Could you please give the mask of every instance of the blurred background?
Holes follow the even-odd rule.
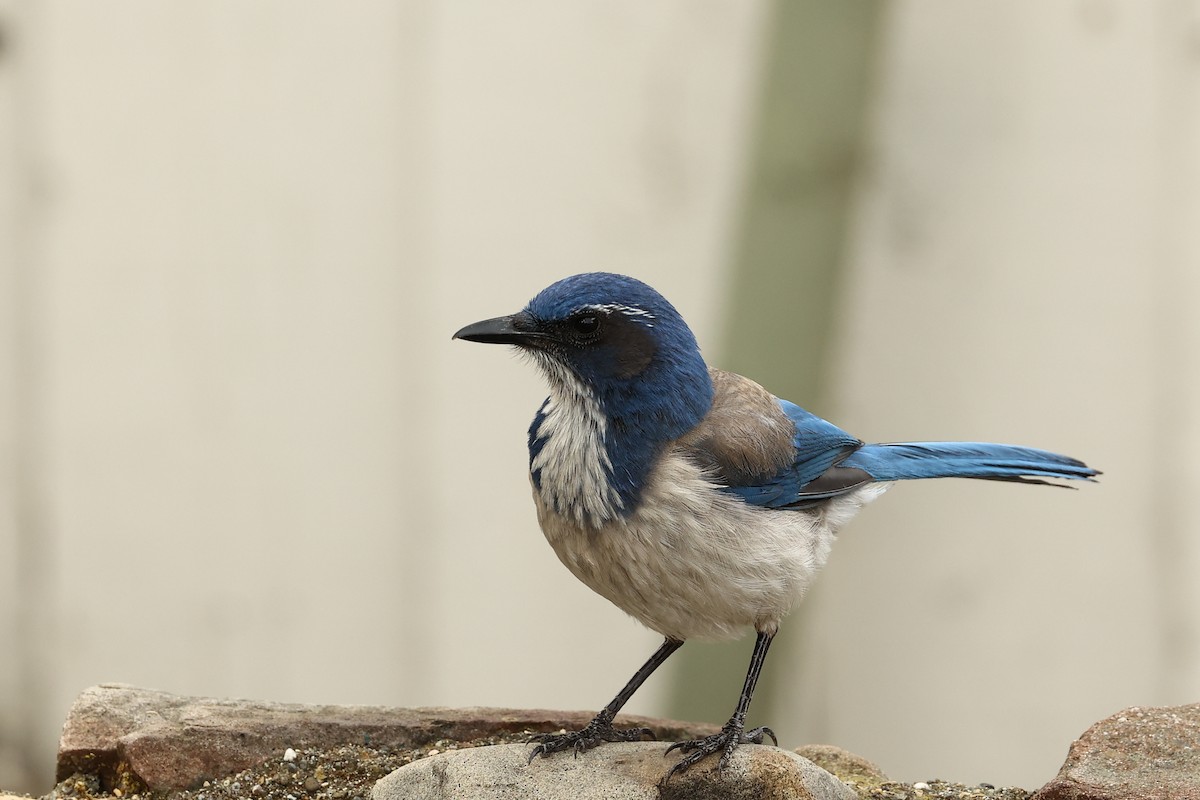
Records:
[[[785,746],[832,742],[876,761],[893,777],[1041,786],[1086,726],[1124,707],[1200,701],[1200,513],[1194,503],[1200,438],[1200,2],[1189,0],[612,1],[205,2],[0,0],[0,788],[47,791],[59,727],[75,694],[111,680],[181,693],[320,703],[528,706],[595,710],[607,702],[659,642],[563,570],[537,529],[525,471],[525,429],[546,390],[533,368],[501,351],[449,340],[460,325],[519,309],[539,288],[569,273],[599,269],[635,274],[663,291],[693,325],[711,363],[742,372],[868,440],[979,439],[1034,445],[1078,456],[1106,472],[1100,484],[1075,491],[945,480],[897,486],[845,529],[822,580],[776,641],[750,721],[774,726]],[[736,702],[751,643],[689,645],[633,699],[629,711],[723,722]]]

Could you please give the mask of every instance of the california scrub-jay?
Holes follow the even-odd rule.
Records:
[[[987,443],[943,442],[868,444],[739,375],[708,367],[687,324],[665,297],[637,279],[603,272],[567,277],[542,290],[521,312],[464,326],[453,338],[516,346],[542,369],[551,389],[528,430],[529,468],[539,524],[556,555],[579,580],[666,639],[617,696],[582,730],[541,736],[529,759],[570,749],[578,752],[608,741],[631,741],[653,735],[648,729],[614,729],[613,718],[650,674],[688,639],[731,639],[752,627],[758,633],[745,682],[733,715],[717,735],[670,745],[685,754],[663,780],[721,750],[720,769],[740,744],[777,738],[768,727],[745,730],[745,718],[769,646],[782,620],[801,599],[827,557],[839,527],[896,480],[957,477],[1047,484],[1046,478],[1088,480],[1099,473],[1078,460],[1038,449]]]

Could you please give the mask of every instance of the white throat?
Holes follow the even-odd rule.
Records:
[[[624,504],[609,480],[612,466],[604,444],[608,422],[592,392],[570,372],[546,357],[541,363],[551,375],[551,394],[541,411],[543,418],[534,433],[535,438],[545,442],[530,465],[531,472],[540,472],[538,491],[544,504],[581,525],[586,524],[597,528],[617,516]]]

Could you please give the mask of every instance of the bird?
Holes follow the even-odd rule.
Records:
[[[528,429],[529,476],[540,529],[561,562],[583,583],[663,638],[661,645],[612,700],[582,730],[538,735],[527,761],[565,751],[579,753],[605,743],[655,738],[648,728],[615,728],[613,719],[648,677],[688,640],[726,640],[756,633],[750,664],[733,713],[717,734],[669,745],[683,755],[663,776],[662,783],[717,753],[720,772],[740,745],[779,740],[768,726],[746,729],[746,716],[770,646],[784,618],[797,605],[828,558],[837,532],[858,510],[899,480],[957,477],[1065,486],[1055,481],[1091,481],[1101,473],[1079,460],[1040,449],[982,442],[916,442],[869,444],[797,405],[777,397],[749,378],[707,365],[689,325],[663,295],[635,277],[591,271],[564,278],[539,291],[519,312],[466,325],[451,337],[472,342],[511,345],[541,369],[550,389]]]

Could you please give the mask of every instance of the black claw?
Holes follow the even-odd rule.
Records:
[[[645,738],[656,739],[654,732],[647,728],[615,729],[612,724],[598,718],[579,731],[551,734],[537,734],[529,740],[539,742],[530,753],[527,764],[539,756],[547,757],[555,753],[571,750],[576,756],[605,742],[628,742],[639,741]]]
[[[740,725],[727,724],[721,732],[702,739],[677,742],[668,747],[664,755],[678,750],[685,755],[669,769],[659,785],[665,786],[673,776],[686,770],[717,752],[722,752],[716,768],[723,771],[737,747],[746,743],[761,744],[768,735],[777,746],[778,741],[773,731],[766,727],[761,727],[745,732]]]
[[[750,741],[757,744],[762,744],[764,737],[769,737],[775,746],[778,746],[778,740],[776,735],[772,729],[765,726],[753,729],[746,734],[746,738]]]
[[[670,745],[664,753],[664,755],[668,755],[674,750],[679,749],[685,752],[697,745],[697,741],[683,741],[681,742],[676,742]]]

